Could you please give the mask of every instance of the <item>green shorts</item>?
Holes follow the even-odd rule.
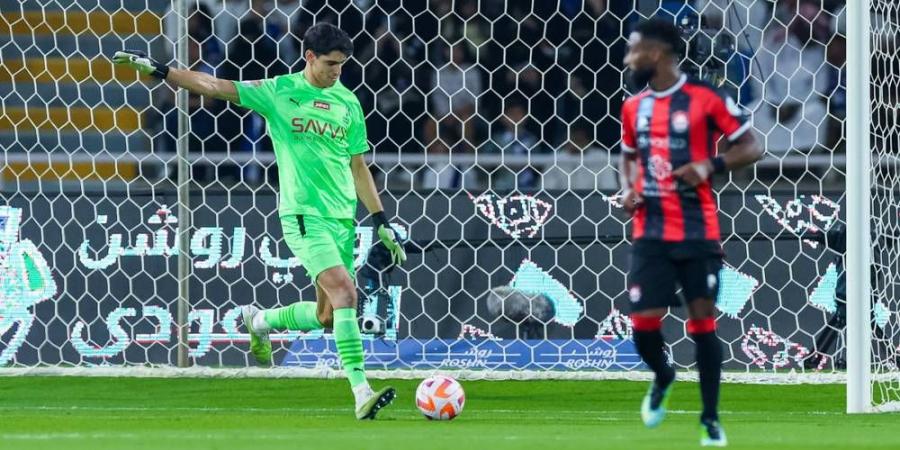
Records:
[[[344,266],[350,275],[351,279],[355,277],[354,262],[354,249],[356,237],[355,219],[339,219],[305,215],[293,215],[280,217],[284,238],[289,248],[306,270],[311,280],[315,283],[319,274],[324,271],[333,267]]]

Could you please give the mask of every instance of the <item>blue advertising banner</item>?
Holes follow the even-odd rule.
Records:
[[[415,369],[522,370],[631,370],[644,367],[631,340],[608,337],[593,340],[583,339],[568,340],[556,339],[544,340],[538,339],[520,340],[487,339],[429,340],[403,339],[396,341],[373,339],[364,341],[366,367],[370,369]],[[295,341],[280,365],[287,367],[320,368],[340,368],[339,359],[334,340],[328,336],[317,339],[306,339]]]

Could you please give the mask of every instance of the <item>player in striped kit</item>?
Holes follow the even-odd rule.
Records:
[[[622,157],[620,163],[620,179],[625,209],[633,214],[632,227],[633,246],[628,280],[635,345],[642,358],[656,376],[642,402],[641,413],[645,425],[652,428],[662,423],[675,375],[665,356],[661,322],[669,307],[682,305],[675,288],[680,285],[688,311],[687,331],[695,342],[703,409],[701,416],[701,446],[726,446],[728,441],[719,422],[718,407],[722,358],[721,342],[716,335],[715,304],[723,258],[715,195],[711,182],[712,176],[749,165],[760,159],[763,152],[750,131],[750,122],[734,101],[704,82],[690,78],[679,69],[678,59],[684,43],[677,29],[671,22],[653,18],[639,24],[629,37],[625,62],[637,87],[649,86],[646,90],[626,100],[622,109]],[[717,153],[719,141],[724,137],[725,152]]]

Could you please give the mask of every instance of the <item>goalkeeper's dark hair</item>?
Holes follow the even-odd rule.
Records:
[[[666,20],[659,18],[651,18],[640,22],[633,31],[640,33],[642,39],[652,40],[665,45],[669,50],[670,54],[677,57],[682,54],[685,43],[678,29],[672,21]]]
[[[329,23],[323,22],[314,25],[307,29],[303,38],[303,51],[310,50],[316,55],[322,55],[337,50],[349,57],[353,54],[354,47],[352,41],[346,32]]]

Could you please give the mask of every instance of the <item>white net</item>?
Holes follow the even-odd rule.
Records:
[[[726,345],[725,370],[771,380],[771,373],[839,373],[843,367],[843,299],[836,293],[841,277],[840,256],[802,234],[811,230],[829,230],[842,220],[844,151],[842,138],[844,53],[838,1],[700,1],[627,2],[327,1],[192,1],[186,18],[168,2],[147,0],[0,1],[0,100],[0,142],[4,148],[2,282],[0,305],[0,367],[172,366],[177,363],[177,254],[186,252],[191,259],[189,361],[197,367],[252,367],[236,307],[250,302],[266,308],[314,298],[315,290],[282,241],[276,210],[277,174],[262,119],[235,106],[191,97],[189,147],[192,181],[189,200],[176,195],[177,112],[171,87],[111,66],[107,58],[120,48],[138,49],[172,65],[177,21],[187,20],[187,55],[180,65],[228,79],[259,79],[302,69],[298,39],[313,22],[328,21],[349,32],[357,48],[341,79],[360,99],[366,114],[374,170],[386,208],[406,230],[411,257],[403,268],[386,273],[362,270],[374,238],[365,221],[358,230],[357,262],[369,369],[465,369],[475,376],[618,376],[641,368],[630,337],[625,276],[628,265],[627,221],[618,210],[615,166],[620,138],[619,110],[624,97],[622,60],[627,33],[641,17],[693,18],[697,29],[684,28],[693,43],[686,67],[722,85],[753,114],[755,128],[768,152],[767,159],[718,183],[727,266],[722,275],[720,334]],[[335,369],[339,361],[328,333],[277,333],[276,363],[287,368]],[[693,345],[684,332],[684,313],[676,310],[664,323],[671,356],[679,368],[693,367]],[[879,340],[893,351],[897,346],[897,304],[888,288],[883,303],[889,322]],[[178,201],[190,201],[190,249],[176,247]],[[888,139],[896,132],[887,122],[881,135]],[[885,96],[879,105],[892,109],[897,104]]]
[[[897,53],[900,47],[900,7],[895,2],[873,0],[870,20],[872,53],[871,72],[872,117],[870,126],[872,139],[871,202],[872,219],[871,230],[873,248],[871,281],[872,297],[872,338],[871,359],[873,407],[880,408],[893,403],[895,410],[900,404],[900,312],[900,302],[897,295],[900,260],[900,249],[897,245],[900,237],[900,226],[898,204],[898,170],[896,158],[898,145],[897,105],[900,100],[900,60]]]

